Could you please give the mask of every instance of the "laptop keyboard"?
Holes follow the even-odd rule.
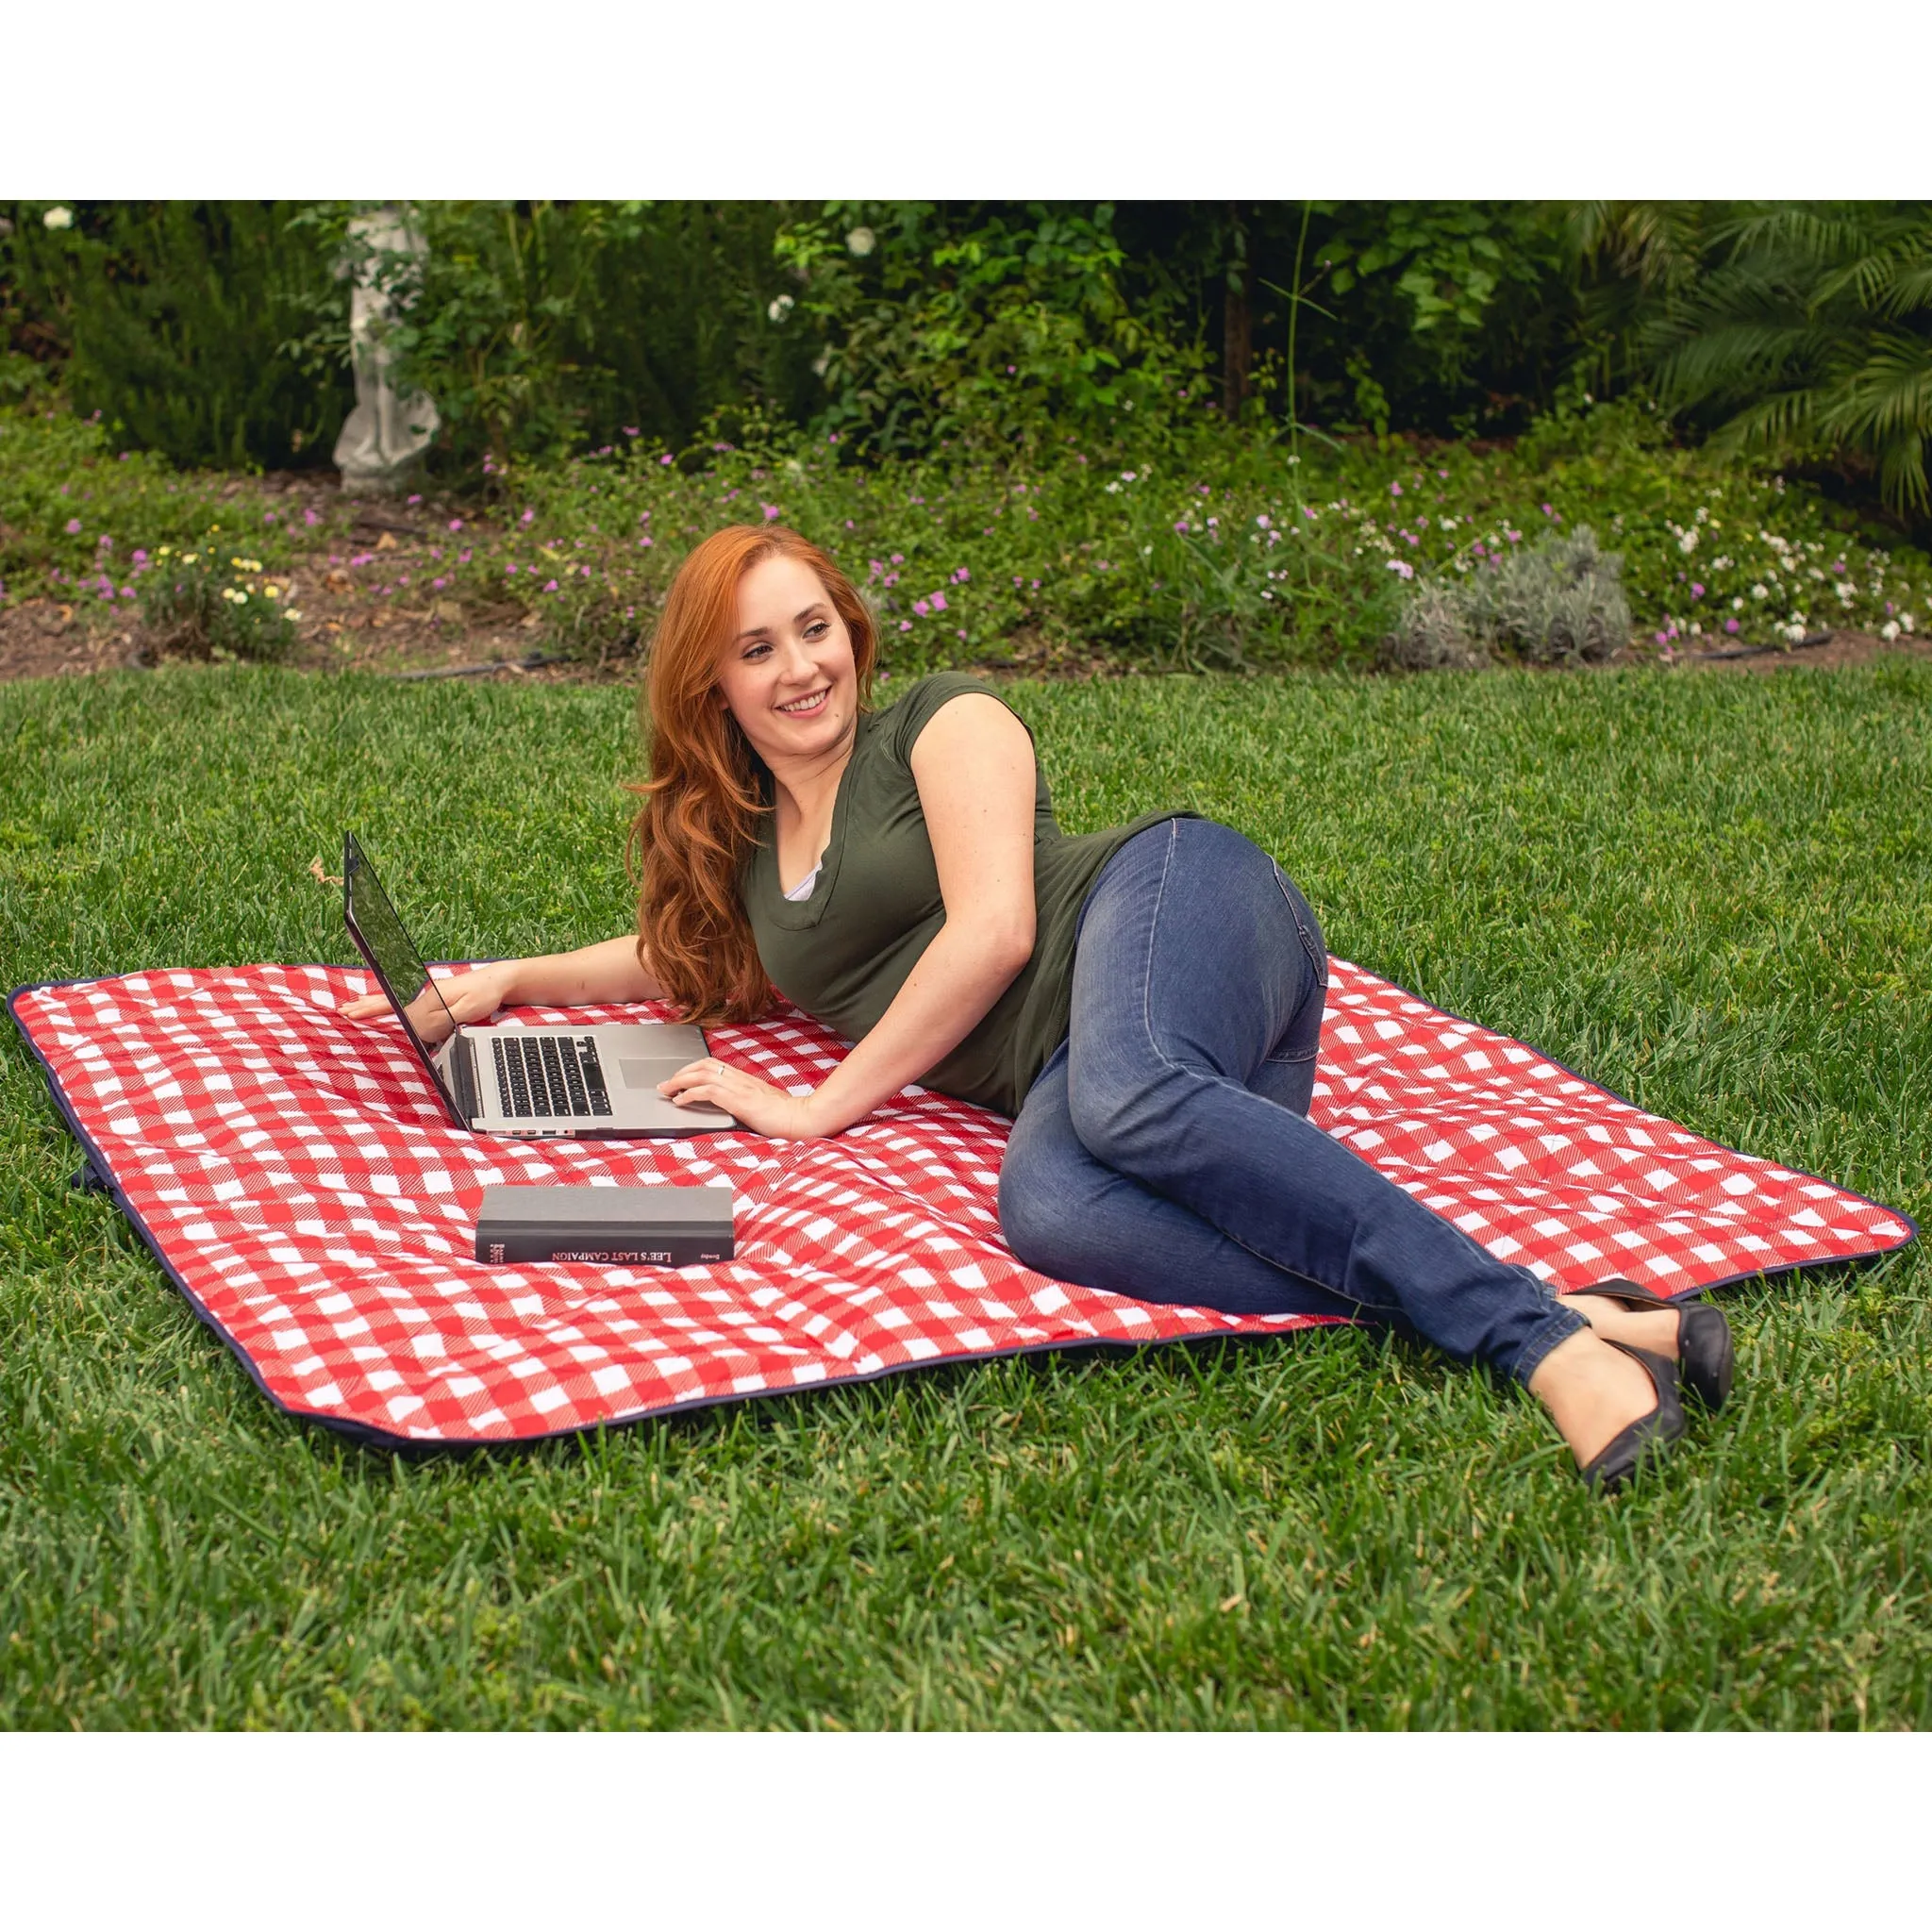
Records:
[[[548,1029],[499,1033],[491,1040],[500,1091],[508,1115],[519,1118],[610,1116],[612,1109],[592,1039]]]

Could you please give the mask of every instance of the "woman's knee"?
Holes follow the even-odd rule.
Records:
[[[1017,1260],[1026,1267],[1061,1279],[1071,1278],[1069,1269],[1074,1260],[1073,1232],[1078,1222],[1080,1202],[1065,1186],[1057,1186],[1029,1163],[1009,1158],[1000,1168],[997,1199],[1002,1237]]]
[[[1076,1080],[1070,1088],[1069,1109],[1073,1129],[1089,1154],[1107,1166],[1128,1175],[1141,1174],[1171,1155],[1179,1138],[1190,1132],[1189,1118],[1192,1106],[1219,1077],[1208,1069],[1162,1060],[1131,1084]]]

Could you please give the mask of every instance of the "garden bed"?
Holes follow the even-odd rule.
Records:
[[[1932,558],[1773,472],[1667,449],[1628,410],[1548,427],[1513,447],[1365,442],[1302,455],[1275,439],[1223,431],[1145,452],[1070,446],[1001,463],[949,447],[924,463],[853,465],[786,432],[748,450],[720,442],[677,452],[627,443],[564,463],[493,472],[475,500],[426,490],[396,502],[344,498],[320,472],[254,477],[179,475],[141,453],[115,451],[104,428],[54,410],[0,412],[0,661],[16,675],[110,662],[120,653],[266,657],[313,667],[431,670],[487,659],[566,658],[576,675],[623,674],[652,625],[677,561],[697,539],[728,521],[786,522],[821,541],[867,593],[879,621],[882,669],[900,676],[947,665],[1033,675],[1383,663],[1403,610],[1425,588],[1474,584],[1564,534],[1589,528],[1618,561],[1634,654],[1672,658],[1833,635],[1837,661],[1932,631]],[[1558,638],[1524,645],[1531,658],[1578,662],[1578,647]]]

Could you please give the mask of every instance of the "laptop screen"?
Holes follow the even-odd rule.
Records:
[[[412,1033],[426,1063],[430,1048],[441,1044],[455,1029],[455,1023],[374,872],[352,835],[345,835],[343,881],[345,918],[390,1000]]]

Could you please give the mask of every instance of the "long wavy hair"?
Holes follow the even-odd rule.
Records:
[[[789,527],[731,525],[711,534],[688,556],[675,575],[651,642],[639,715],[646,747],[648,777],[630,789],[643,800],[630,829],[627,850],[639,883],[639,957],[671,999],[699,1024],[756,1018],[771,1005],[771,991],[739,893],[741,875],[770,806],[769,771],[715,691],[724,649],[736,632],[738,587],[751,567],[774,555],[796,559],[813,571],[850,634],[861,709],[869,708],[876,649],[875,624],[853,585],[825,553]]]

